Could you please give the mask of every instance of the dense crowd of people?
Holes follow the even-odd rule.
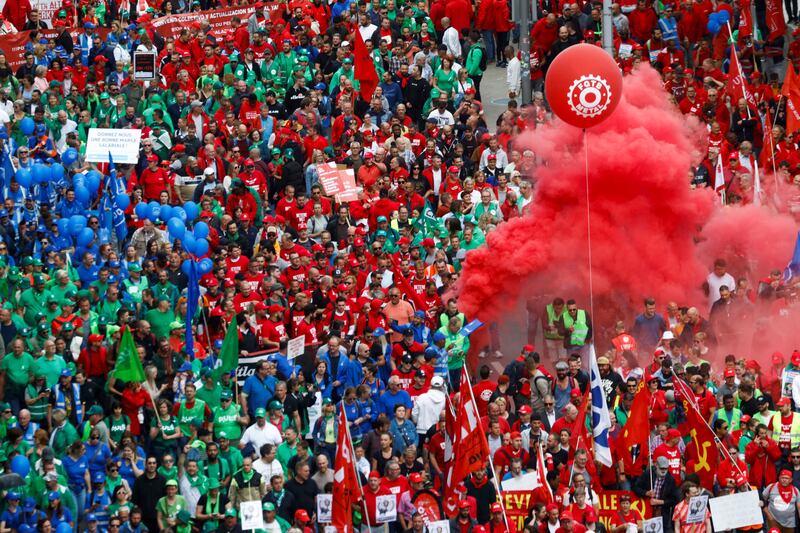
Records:
[[[491,453],[484,467],[456,483],[459,500],[449,530],[458,533],[642,531],[644,519],[662,516],[664,531],[712,531],[709,517],[687,524],[690,498],[758,489],[769,528],[794,531],[800,502],[800,352],[791,345],[767,364],[730,349],[743,345],[738,326],[786,309],[797,289],[776,273],[728,272],[724,259],[716,261],[706,283],[707,307],[645,299],[642,314],[620,318],[612,335],[596,331],[584,303],[559,296],[531,314],[528,346],[505,360],[494,323],[488,346],[470,341],[456,295],[462,263],[498,225],[524,214],[535,199],[537,153],[514,144],[516,134],[552,120],[541,92],[547,67],[560,52],[579,42],[600,43],[601,3],[537,3],[529,68],[522,68],[516,47],[521,30],[507,0],[372,1],[254,3],[252,14],[214,28],[205,16],[164,36],[151,23],[159,17],[228,7],[226,2],[64,0],[48,23],[28,0],[6,0],[0,19],[0,138],[3,149],[0,219],[0,384],[0,468],[23,478],[1,477],[0,532],[241,532],[240,503],[260,501],[266,532],[331,531],[317,516],[316,495],[332,493],[337,462],[338,413],[345,411],[361,490],[352,518],[361,532],[424,532],[428,518],[415,503],[423,493],[441,501],[450,457],[444,411],[456,404],[462,371],[472,374],[475,405]],[[683,114],[697,116],[709,129],[706,160],[690,172],[691,187],[713,187],[717,161],[723,161],[728,204],[752,203],[754,169],[777,172],[783,187],[797,187],[798,150],[779,86],[787,65],[800,62],[800,48],[770,2],[730,4],[688,0],[677,5],[642,1],[613,4],[614,55],[625,74],[646,63],[661,71],[667,93]],[[613,467],[596,465],[589,448],[573,443],[589,384],[587,365],[592,342],[612,420]],[[142,130],[138,163],[111,166],[86,162],[87,138],[93,128]],[[702,459],[686,426],[684,399],[697,407],[722,448],[710,483],[687,469]],[[644,468],[617,445],[638,390],[647,396],[651,435]],[[534,489],[528,517],[510,521],[499,492],[502,484],[545,466],[546,485]],[[505,68],[510,101],[495,123],[487,123],[480,90],[485,75],[500,76]],[[326,189],[319,172],[331,163],[354,171],[358,199],[343,201]],[[125,383],[113,372],[130,333],[146,379]],[[187,317],[191,273],[184,266],[189,255],[210,265],[199,278],[200,306]],[[151,52],[156,55],[157,80],[134,80],[132,56]],[[729,96],[731,57],[740,63],[746,90],[740,102]],[[28,32],[21,64],[11,64],[5,43],[18,32]],[[376,499],[395,495],[397,518],[380,524]],[[220,374],[220,359],[235,338],[241,366]],[[521,77],[530,71],[534,102],[520,107]],[[622,491],[613,513],[600,504],[604,491]],[[303,337],[304,353],[289,358],[288,340]],[[709,15],[727,11],[733,26],[713,25]],[[687,382],[695,398],[682,398],[674,380]],[[373,66],[379,78],[373,91],[364,72]],[[791,23],[798,6],[786,0]]]

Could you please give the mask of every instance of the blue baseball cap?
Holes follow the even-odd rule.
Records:
[[[92,482],[95,483],[104,483],[106,478],[105,474],[101,472],[96,472],[92,477]]]
[[[87,29],[94,29],[97,27],[91,22],[87,22],[84,24],[84,28]]]
[[[86,517],[87,524],[89,522],[98,522],[98,520],[96,514],[92,513],[89,513]]]
[[[51,491],[48,496],[49,501],[53,501],[61,498],[61,494],[57,491]]]
[[[425,318],[426,314],[425,312],[421,310],[416,310],[418,311],[415,311],[414,315],[419,318]]]
[[[24,501],[24,507],[26,511],[31,511],[35,509],[36,507],[36,503],[33,497],[27,497]]]
[[[384,334],[386,333],[384,329],[380,327],[373,329],[373,335],[377,337],[378,336],[386,335]]]
[[[8,217],[8,211],[5,209],[0,209],[0,218],[4,217]]]
[[[444,334],[439,331],[437,331],[433,334],[433,338],[434,342],[437,342],[445,339],[446,338]]]
[[[13,492],[8,492],[6,495],[6,499],[9,500],[20,500],[20,496],[18,493],[11,491]]]

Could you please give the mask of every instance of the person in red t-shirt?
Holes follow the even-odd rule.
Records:
[[[490,510],[491,514],[489,521],[483,526],[488,533],[516,533],[516,528],[514,522],[511,520],[506,520],[501,503],[497,502],[491,504]]]
[[[675,480],[677,485],[681,483],[681,453],[678,447],[678,442],[681,438],[681,434],[676,428],[670,428],[667,432],[666,441],[657,447],[653,452],[653,461],[663,456],[669,461],[669,471]]]
[[[588,529],[583,525],[574,520],[572,513],[568,511],[563,511],[560,516],[560,527],[556,529],[556,533],[585,533]]]
[[[496,471],[497,479],[503,479],[504,474],[510,469],[512,459],[520,458],[523,465],[527,465],[530,458],[528,453],[522,446],[522,435],[518,432],[511,432],[510,437],[510,444],[503,446],[496,451],[494,455],[494,466]]]
[[[480,416],[486,416],[488,405],[491,400],[492,396],[497,388],[497,384],[489,379],[491,372],[490,368],[486,365],[482,365],[479,370],[480,378],[481,380],[472,387],[478,411]]]
[[[611,516],[611,528],[608,533],[624,533],[631,525],[641,529],[641,515],[632,509],[631,502],[632,499],[630,493],[623,493],[620,497],[619,509]]]
[[[159,201],[160,195],[163,191],[168,191],[167,182],[167,174],[165,170],[159,166],[159,156],[152,154],[147,157],[148,165],[139,178],[139,182],[143,188],[143,196],[146,201]]]

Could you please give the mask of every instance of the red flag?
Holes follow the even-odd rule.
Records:
[[[745,37],[753,35],[753,28],[751,8],[751,0],[739,0],[740,8],[740,15],[738,31],[738,40],[741,42]]]
[[[731,97],[733,106],[737,105],[739,100],[743,98],[747,102],[748,106],[752,111],[758,108],[752,93],[748,88],[746,80],[741,70],[741,66],[735,51],[735,47],[731,45],[730,63],[728,77],[728,93]]]
[[[694,393],[686,382],[676,376],[672,379],[675,390],[676,401],[680,401],[686,416],[688,433],[692,440],[687,444],[685,453],[687,474],[693,473],[697,474],[703,487],[712,490],[719,459],[719,450],[716,443],[716,437],[711,429],[700,413]]]
[[[379,82],[378,76],[373,59],[367,50],[363,39],[357,28],[354,33],[355,37],[354,52],[354,74],[355,78],[359,83],[359,89],[361,96],[365,101],[369,102]]]
[[[585,394],[578,412],[577,417],[571,429],[569,444],[569,460],[573,459],[575,450],[580,449],[587,449],[591,455],[591,450],[590,439],[586,425],[586,413],[590,398],[590,394]]]
[[[339,427],[337,442],[337,451],[335,459],[335,468],[333,490],[332,524],[340,533],[353,533],[352,510],[352,505],[359,500],[359,482],[355,468],[355,464],[352,454],[352,445],[345,415],[344,410],[341,410],[338,421]]]
[[[453,422],[455,430],[453,436],[453,456],[445,484],[445,511],[449,517],[453,510],[453,498],[456,486],[468,476],[478,470],[485,468],[485,462],[489,456],[489,449],[487,440],[482,428],[474,397],[470,386],[466,368],[461,371],[460,395],[459,406]]]
[[[620,446],[627,476],[637,476],[641,474],[649,456],[649,414],[650,394],[642,379],[637,387],[628,418],[622,429],[622,433],[619,438]],[[634,457],[634,447],[638,444],[638,451]]]
[[[767,40],[772,41],[785,34],[787,28],[783,10],[783,3],[779,0],[766,0],[766,24],[769,31]]]
[[[786,134],[796,132],[800,127],[800,81],[795,73],[793,65],[789,62],[785,79],[781,91],[781,96],[786,98]]]

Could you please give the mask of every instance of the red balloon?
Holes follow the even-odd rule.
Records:
[[[587,44],[579,44],[570,47],[560,53],[553,61],[548,69],[545,81],[545,92],[547,100],[554,114],[569,124],[581,128],[589,128],[597,125],[609,117],[619,103],[622,90],[622,77],[619,67],[609,54],[599,47]]]

